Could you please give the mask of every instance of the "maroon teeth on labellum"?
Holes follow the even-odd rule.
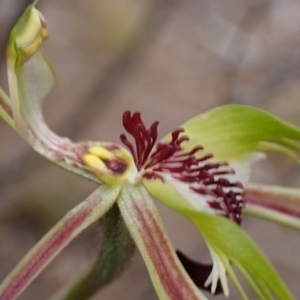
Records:
[[[240,225],[243,205],[243,185],[239,182],[232,182],[226,178],[227,175],[234,174],[234,170],[228,167],[228,163],[224,162],[212,162],[213,154],[205,154],[201,157],[198,153],[204,149],[201,145],[196,146],[191,150],[185,151],[182,145],[189,141],[189,136],[183,135],[184,129],[180,128],[172,132],[171,139],[169,143],[161,143],[155,144],[158,136],[157,130],[159,122],[155,122],[147,129],[142,120],[139,112],[132,114],[127,110],[123,115],[123,124],[125,129],[134,139],[135,145],[127,139],[123,133],[120,137],[121,141],[126,145],[132,154],[135,163],[143,178],[164,181],[164,174],[169,174],[176,180],[189,184],[190,190],[196,193],[207,197],[207,205],[213,209],[221,211],[223,215]]]

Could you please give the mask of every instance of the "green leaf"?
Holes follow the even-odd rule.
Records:
[[[270,294],[269,290],[275,294],[278,298],[283,300],[294,299],[292,295],[286,286],[268,260],[264,255],[246,234],[233,222],[223,217],[208,214],[200,212],[186,210],[182,213],[194,223],[203,235],[208,244],[217,254],[224,255],[240,270],[245,278],[251,285],[253,287],[255,286],[257,290],[254,289],[260,299],[270,299]]]

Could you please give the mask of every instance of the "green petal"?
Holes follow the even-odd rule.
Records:
[[[214,153],[214,160],[226,160],[226,161],[247,159],[254,151],[267,150],[274,150],[282,152],[291,156],[299,162],[299,157],[296,157],[292,149],[300,153],[300,129],[294,126],[258,109],[251,107],[235,105],[226,105],[197,116],[181,126],[185,130],[184,135],[186,135],[191,139],[186,144],[187,149],[192,148],[199,144],[204,146],[204,153]],[[171,136],[168,136],[162,140],[169,140]]]
[[[184,299],[195,300],[202,300],[207,299],[196,287],[184,269],[171,245],[157,210],[151,198],[141,183],[135,186],[129,185],[124,186],[118,199],[118,204],[122,215],[130,233],[146,264],[153,284],[159,299],[164,300]]]
[[[270,186],[264,185],[252,184],[246,186],[244,200],[245,198],[246,205],[244,209],[244,213],[258,217],[284,225],[300,230],[300,191],[299,189],[276,186]]]
[[[171,208],[179,212],[184,215],[194,223],[203,235],[210,248],[219,255],[222,261],[225,256],[238,268],[260,299],[268,299],[267,295],[268,291],[264,289],[265,285],[281,299],[294,299],[267,259],[244,232],[234,223],[223,217],[197,211],[191,207],[190,203],[185,200],[182,195],[179,194],[175,188],[159,180],[151,180],[143,179],[144,184],[150,193],[155,197]],[[232,272],[227,265],[226,269],[228,273],[233,280],[238,289],[244,297],[243,292]]]
[[[36,130],[40,139],[46,139],[45,133],[49,133],[49,130],[45,124],[42,114],[42,103],[45,97],[53,88],[56,82],[56,78],[54,70],[46,58],[39,49],[24,65],[15,65],[13,70],[8,70],[13,72],[12,80],[10,84],[14,92],[11,96],[14,111],[20,111],[20,124],[19,129],[21,130],[22,121],[27,123]]]
[[[119,185],[112,187],[102,185],[82,202],[70,211],[43,237],[27,254],[18,264],[15,268],[0,285],[0,299],[15,299],[34,279],[71,241],[90,225],[102,217],[112,206],[115,202],[119,194],[121,188]]]
[[[260,299],[270,299],[270,292],[274,293],[278,298],[283,300],[294,299],[286,286],[268,260],[247,235],[234,223],[223,217],[208,214],[200,212],[186,210],[181,212],[194,223],[203,235],[209,246],[220,256],[225,255],[233,265],[235,265],[252,287]]]

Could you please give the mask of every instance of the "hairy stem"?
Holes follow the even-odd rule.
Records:
[[[119,209],[117,205],[114,205],[103,218],[103,239],[100,254],[98,259],[92,268],[84,277],[72,284],[69,288],[65,289],[51,300],[85,300],[91,297],[104,286],[109,283],[119,275],[129,261],[134,251],[134,243],[122,218]]]

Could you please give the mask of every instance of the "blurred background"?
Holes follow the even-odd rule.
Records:
[[[57,87],[49,96],[44,106],[45,117],[51,128],[62,136],[67,136],[74,140],[108,140],[117,142],[122,131],[121,117],[124,110],[141,111],[147,125],[156,120],[162,121],[159,128],[161,137],[195,115],[217,106],[230,103],[246,104],[261,108],[300,126],[300,2],[296,0],[90,0],[84,1],[42,0],[38,6],[47,20],[50,39],[45,43],[44,50],[56,69],[59,80]],[[0,171],[0,281],[24,255],[62,216],[95,189],[95,185],[53,165],[35,153],[25,144],[1,120],[0,125],[1,146]],[[34,282],[19,299],[24,300],[45,300],[95,259],[100,248],[101,227],[97,224],[86,231],[61,253]],[[243,227],[262,249],[278,270],[296,297],[300,295],[299,277],[300,273],[300,233],[280,226],[245,216]],[[157,299],[140,255],[137,251],[131,262],[121,276],[92,299],[151,300]],[[173,244],[194,259],[209,262],[210,258],[204,243],[199,234],[185,219],[157,203]],[[300,177],[299,166],[289,159],[277,154],[270,154],[267,159],[254,167],[252,182],[299,187]],[[9,31],[23,10],[31,1],[23,0],[0,0],[0,84],[7,90],[5,59],[5,46]],[[240,299],[235,289],[231,288],[230,299]],[[251,299],[253,295],[245,283]]]

